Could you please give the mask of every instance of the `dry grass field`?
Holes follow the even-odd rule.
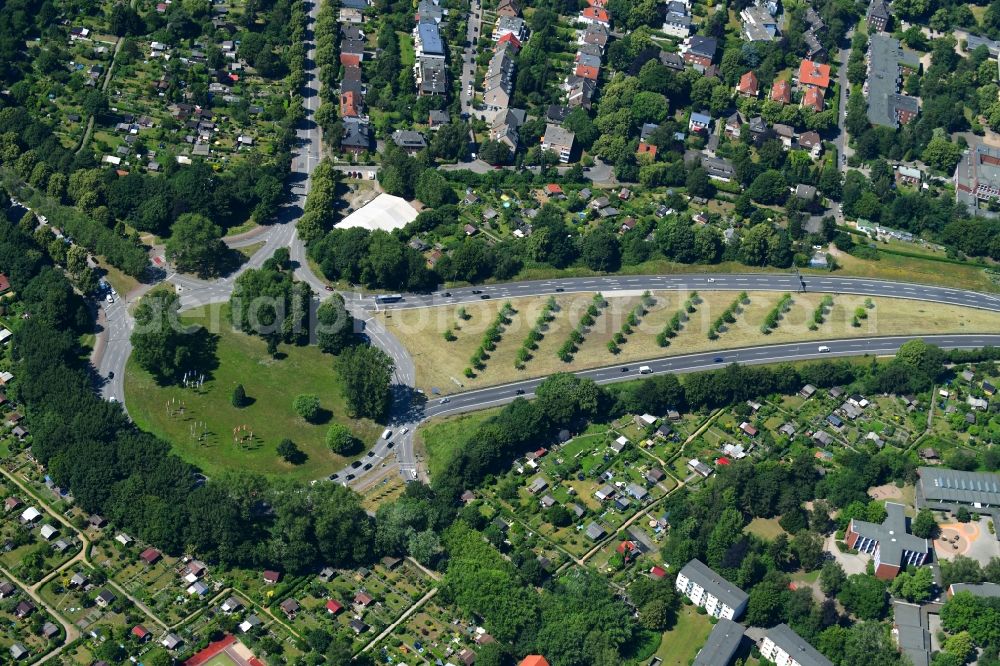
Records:
[[[856,308],[865,306],[865,297],[837,295],[824,323],[813,332],[808,326],[824,294],[792,294],[792,305],[775,330],[765,336],[760,330],[766,316],[783,295],[776,292],[752,292],[733,323],[714,342],[706,336],[711,325],[738,296],[736,292],[700,292],[697,308],[667,348],[658,346],[657,335],[688,298],[688,292],[666,291],[653,293],[655,302],[615,355],[606,346],[642,297],[635,292],[607,294],[607,303],[569,363],[562,361],[556,353],[591,304],[592,294],[560,294],[556,299],[559,308],[523,370],[515,367],[518,351],[546,302],[547,296],[509,299],[516,311],[497,345],[472,379],[462,374],[487,329],[506,301],[498,299],[463,305],[393,311],[384,322],[406,344],[416,363],[418,386],[428,392],[432,386],[447,394],[460,389],[454,380],[461,382],[466,390],[569,370],[576,370],[673,355],[758,345],[823,339],[883,335],[993,332],[1000,326],[1000,315],[991,312],[901,299],[872,299],[874,306],[858,328],[851,324]],[[442,333],[451,327],[456,340],[446,341]],[[469,319],[460,318],[458,312],[463,306]]]

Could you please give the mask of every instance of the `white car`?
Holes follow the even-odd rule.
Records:
[[[714,283],[715,281],[715,279],[713,278],[708,278],[707,281],[709,283]]]
[[[111,304],[114,303],[114,299],[112,295],[109,293],[108,295],[107,293],[106,299],[107,303]]]
[[[445,397],[440,400],[440,404],[446,404],[450,402],[450,398],[449,397]]]
[[[404,427],[400,429],[399,434],[400,436],[407,434],[409,431],[408,427]]]

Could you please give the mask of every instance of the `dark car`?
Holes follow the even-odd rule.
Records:
[[[357,461],[352,462],[351,465],[352,468],[355,469],[359,468],[362,464],[361,461],[355,460]]]
[[[375,454],[374,448],[373,450],[371,450],[367,453],[367,457],[373,457]]]
[[[554,290],[557,292],[564,292],[564,288],[558,287]]]
[[[368,471],[366,470],[370,470],[372,468],[372,464],[370,463],[368,463],[364,465],[363,470]]]
[[[108,374],[108,379],[114,379],[115,375],[116,374],[112,371],[111,370]]]
[[[330,285],[325,285],[325,287],[324,287],[326,291],[334,291],[334,288]]]
[[[484,300],[490,299],[490,295],[488,294],[483,294],[479,297]]]
[[[339,478],[339,473],[335,473],[329,476],[329,480],[334,481]]]
[[[390,441],[388,443],[387,441],[386,448],[388,449],[392,449],[394,446],[394,442]]]
[[[475,294],[481,294],[482,292],[482,290],[475,289],[470,293]]]
[[[450,297],[452,296],[451,292],[444,292],[440,295],[442,295],[442,297]]]
[[[725,359],[721,356],[717,356],[712,360],[716,363],[722,363],[724,360]]]
[[[620,371],[623,373],[630,371],[628,370],[630,369],[626,366],[622,367],[621,367]]]
[[[522,389],[516,389],[515,394],[518,395],[522,395],[526,392]]]
[[[354,474],[349,474],[346,476],[346,480],[349,481],[356,479]]]

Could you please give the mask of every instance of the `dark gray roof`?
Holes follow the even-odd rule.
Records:
[[[883,0],[874,0],[869,7],[868,16],[871,17],[883,19],[887,21],[891,16],[887,6]]]
[[[352,148],[362,148],[366,150],[370,148],[371,144],[370,131],[369,125],[356,119],[345,119],[343,122],[345,134],[341,142],[341,146]]]
[[[921,467],[917,469],[920,476],[919,488],[921,496],[928,501],[936,502],[970,504],[978,502],[983,505],[1000,506],[1000,476],[991,473],[979,472],[967,472],[934,467]]]
[[[745,629],[742,625],[722,617],[712,630],[706,643],[696,656],[692,666],[728,666],[739,647],[743,637]]]
[[[930,545],[928,541],[908,533],[906,524],[905,507],[899,503],[889,502],[885,505],[887,517],[883,523],[877,524],[854,519],[851,524],[854,531],[860,535],[878,542],[880,551],[880,560],[889,565],[900,566],[903,562],[904,551],[915,553],[929,553]]]
[[[897,641],[901,651],[910,659],[914,666],[929,666],[930,661],[931,639],[930,633],[922,623],[922,614],[919,606],[896,600],[893,604],[894,615],[893,622],[897,636]]]
[[[444,56],[445,52],[439,29],[437,23],[420,23],[418,26],[418,33],[421,43],[423,53],[429,55],[437,55]]]
[[[690,38],[689,47],[689,52],[698,55],[710,58],[714,58],[718,44],[718,40],[713,37],[708,37],[699,35],[695,35]]]
[[[788,626],[783,623],[765,631],[765,636],[791,656],[801,666],[833,666],[832,662],[821,654]]]
[[[726,605],[734,609],[738,609],[745,605],[749,597],[744,591],[728,581],[698,559],[693,559],[681,569],[680,574],[697,584]]]
[[[895,110],[900,109],[917,112],[918,108],[915,98],[910,98],[899,94],[902,78],[900,64],[915,68],[919,66],[919,61],[914,53],[902,48],[899,41],[885,34],[875,34],[870,37],[868,56],[869,64],[867,83],[868,119],[872,124],[896,128],[898,124]]]
[[[973,584],[971,583],[955,583],[950,586],[950,591],[954,594],[961,592],[968,592],[976,596],[983,597],[1000,597],[1000,585],[988,582],[986,583]]]

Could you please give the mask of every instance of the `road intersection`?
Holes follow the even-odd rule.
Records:
[[[94,360],[104,398],[124,401],[124,371],[132,349],[130,338],[134,323],[128,308],[157,283],[168,282],[179,293],[182,309],[228,301],[237,278],[243,271],[259,267],[280,248],[288,248],[297,279],[309,284],[319,301],[326,293],[328,284],[312,271],[307,260],[305,246],[296,233],[295,223],[301,216],[310,187],[312,173],[322,154],[320,131],[313,117],[319,105],[319,83],[315,55],[314,28],[318,5],[309,2],[307,31],[306,81],[302,94],[306,118],[297,132],[298,144],[293,150],[291,197],[274,224],[228,240],[231,249],[263,244],[236,272],[216,280],[202,280],[191,276],[162,270],[158,278],[111,302],[102,302],[101,327]],[[786,273],[749,273],[737,274],[627,275],[540,280],[461,288],[429,294],[406,294],[401,301],[383,307],[398,310],[473,302],[486,298],[509,298],[564,293],[601,291],[606,295],[649,290],[810,291],[912,299],[1000,312],[1000,297],[952,288],[867,279]],[[374,299],[353,291],[342,293],[351,315],[365,322],[364,337],[387,353],[395,363],[389,424],[393,433],[388,440],[380,438],[366,456],[330,477],[339,482],[360,487],[385,470],[382,465],[395,465],[407,481],[419,477],[413,438],[416,427],[426,419],[504,404],[520,396],[531,397],[541,378],[455,394],[446,400],[428,398],[415,389],[415,366],[405,346],[373,315]],[[713,368],[726,363],[767,363],[824,357],[892,353],[913,335],[763,346],[662,358],[643,362],[653,372],[689,372]],[[922,337],[945,348],[968,348],[1000,344],[1000,335],[942,335]],[[577,373],[601,384],[637,378],[639,368],[617,364]],[[154,256],[154,265],[164,266],[162,258]],[[829,352],[818,352],[819,345],[829,346]]]

